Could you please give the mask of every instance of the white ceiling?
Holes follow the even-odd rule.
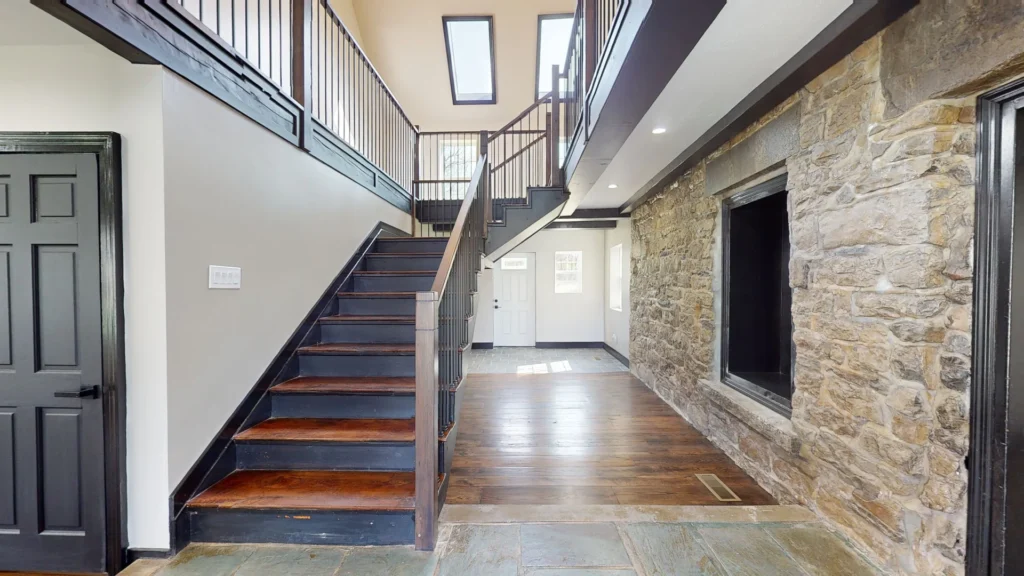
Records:
[[[785,63],[852,4],[852,0],[729,0],[720,14],[684,62],[609,165],[592,190],[573,195],[569,208],[616,208],[621,206],[767,78]],[[651,134],[655,127],[664,127],[668,131],[661,135]],[[610,184],[618,185],[616,189],[608,189]]]
[[[85,45],[93,42],[91,40],[64,23],[29,3],[29,0],[0,0],[0,45],[6,46],[19,45]]]

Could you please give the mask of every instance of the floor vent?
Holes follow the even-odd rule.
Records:
[[[714,474],[697,474],[696,476],[720,502],[738,502],[742,500],[726,485]]]

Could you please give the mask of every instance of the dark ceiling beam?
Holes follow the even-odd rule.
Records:
[[[917,4],[919,0],[853,0],[853,4],[785,64],[748,95],[736,106],[619,208],[624,212],[630,212],[645,201],[651,194],[670,184],[703,159],[805,86],[867,40],[895,21]]]
[[[610,219],[626,217],[629,215],[622,215],[620,208],[603,208],[599,209],[577,209],[569,215],[560,217],[558,221],[590,220],[599,219]]]
[[[545,229],[613,229],[617,227],[617,220],[596,220],[574,221],[572,220],[566,221],[559,219],[547,225]]]
[[[567,164],[568,190],[581,192],[570,197],[567,209],[572,210],[597,181],[633,131],[725,5],[725,0],[634,0],[625,4],[622,20],[606,47],[592,93],[587,95],[584,132],[586,143],[576,142],[574,149],[582,147],[582,154],[570,152]]]

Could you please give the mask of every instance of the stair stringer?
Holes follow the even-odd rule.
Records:
[[[489,224],[485,252],[487,260],[495,261],[510,252],[559,217],[569,197],[563,188],[532,188],[528,190],[529,202],[521,206],[506,206],[504,222]]]
[[[188,501],[236,470],[236,454],[234,436],[240,431],[270,417],[269,390],[275,384],[288,379],[297,373],[297,351],[301,346],[318,341],[321,327],[316,323],[320,317],[331,314],[336,308],[338,292],[351,283],[353,274],[364,268],[366,257],[372,250],[378,238],[407,237],[407,233],[383,222],[378,222],[370,231],[339,273],[326,289],[260,377],[170,496],[170,549],[173,554],[179,552],[192,541],[186,509]]]

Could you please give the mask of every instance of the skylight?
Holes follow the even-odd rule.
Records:
[[[489,16],[460,16],[456,17],[443,17],[444,28],[451,87],[454,104],[496,104],[496,97],[493,42],[493,19]]]
[[[573,25],[574,14],[559,14],[557,15],[540,15],[538,22],[537,96],[539,98],[552,90],[552,67],[557,64],[561,72],[563,71],[569,48]],[[562,90],[564,95],[565,86],[563,85]]]

